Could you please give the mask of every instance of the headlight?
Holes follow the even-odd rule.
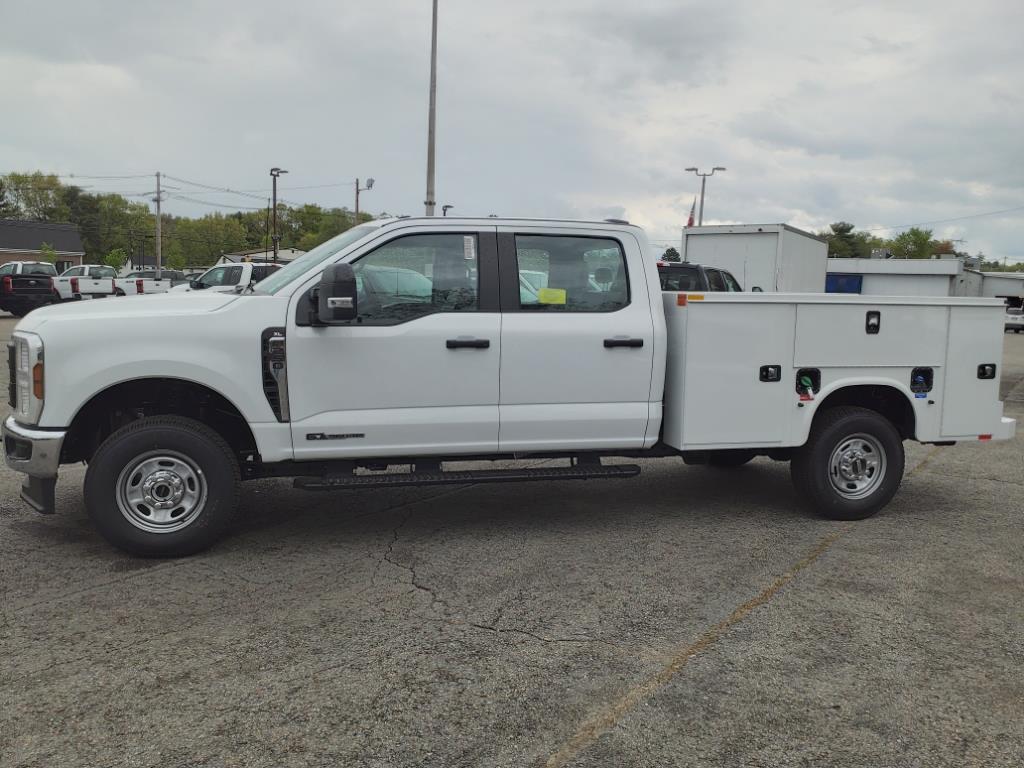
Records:
[[[42,340],[36,334],[15,333],[13,339],[15,346],[15,374],[16,390],[15,417],[20,422],[33,425],[38,422],[43,408],[44,396],[44,361]]]

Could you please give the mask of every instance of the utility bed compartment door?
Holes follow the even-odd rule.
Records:
[[[946,330],[949,308],[940,306],[906,306],[858,304],[840,305],[831,302],[824,304],[800,304],[797,309],[795,367],[916,366],[940,366],[944,364],[946,353]],[[877,334],[869,334],[865,328],[869,312],[879,312],[880,327]]]
[[[787,304],[760,304],[716,303],[710,301],[675,311],[677,321],[685,311],[685,354],[670,354],[670,365],[682,366],[682,387],[678,386],[680,370],[669,376],[674,389],[665,393],[672,403],[666,406],[665,439],[671,445],[681,442],[686,448],[725,447],[732,445],[779,445],[789,437],[789,423],[797,401],[792,365],[795,306]],[[761,381],[761,367],[779,368],[778,380]],[[680,336],[670,333],[670,344],[680,344]],[[681,402],[683,411],[680,425],[678,406]]]
[[[1002,312],[998,307],[958,307],[951,310],[949,327],[948,354],[942,411],[941,432],[944,438],[964,437],[975,438],[980,434],[991,434],[999,429],[1002,410],[999,395],[1003,350]],[[994,363],[997,367],[994,379],[978,379],[978,366]]]

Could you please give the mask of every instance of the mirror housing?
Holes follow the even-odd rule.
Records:
[[[316,294],[317,317],[320,323],[327,325],[346,323],[356,319],[358,314],[357,299],[357,287],[354,271],[350,263],[330,264],[323,272]]]

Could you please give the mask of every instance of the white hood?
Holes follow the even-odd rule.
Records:
[[[179,317],[185,315],[196,315],[213,312],[239,299],[238,294],[194,292],[187,294],[173,294],[169,293],[130,297],[114,297],[50,305],[34,310],[17,324],[17,330],[32,332],[51,321],[60,322],[109,318],[118,321],[126,321],[133,317]]]

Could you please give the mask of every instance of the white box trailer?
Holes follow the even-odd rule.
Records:
[[[726,269],[739,281],[744,291],[807,293],[819,293],[825,290],[827,255],[827,243],[823,238],[784,224],[764,225],[720,225],[687,228],[683,230],[681,254],[683,261]]]

